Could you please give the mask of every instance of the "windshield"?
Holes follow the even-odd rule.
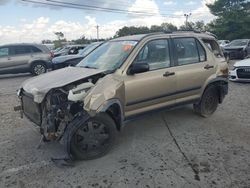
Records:
[[[86,56],[96,48],[103,43],[99,42],[98,43],[94,43],[90,44],[82,50],[79,51],[79,55],[86,57],[84,56]]]
[[[235,40],[231,42],[228,46],[243,46],[247,45],[248,41],[249,40]]]
[[[101,69],[106,70],[114,70],[120,67],[126,59],[127,58],[129,54],[137,43],[137,41],[110,41],[105,43],[99,47],[91,53],[78,64],[77,66],[89,68]]]
[[[70,47],[68,46],[66,47],[64,47],[58,51],[57,50],[58,53],[65,52],[65,51],[70,49]]]

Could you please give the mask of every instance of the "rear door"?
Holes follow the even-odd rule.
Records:
[[[206,81],[210,76],[216,72],[216,68],[213,60],[211,58],[209,61],[207,55],[205,47],[198,39],[191,37],[183,37],[179,38],[174,38],[172,39],[174,47],[175,55],[175,64],[177,68],[176,70],[177,82],[176,103],[185,102],[189,100],[194,100],[200,97],[200,95],[202,88]]]
[[[12,66],[16,66],[20,68],[28,67],[28,63],[32,55],[31,53],[31,49],[30,46],[23,45],[19,45],[17,46],[11,46],[10,48],[11,58],[10,56],[11,60],[12,63],[11,64]]]

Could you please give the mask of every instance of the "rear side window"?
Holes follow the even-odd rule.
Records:
[[[160,40],[156,40],[148,42],[141,50],[137,56],[134,63],[148,63],[150,68],[150,70],[154,70],[164,68],[170,67],[170,60],[168,40],[166,39],[162,39]]]
[[[15,46],[11,47],[12,49],[12,55],[19,55],[30,54],[31,53],[31,49],[30,46]]]
[[[33,53],[38,53],[43,52],[41,50],[34,46],[31,46],[31,49]]]
[[[174,40],[174,44],[177,56],[178,65],[184,65],[196,63],[200,62],[200,59],[198,50],[196,42],[196,39],[192,38],[177,38],[175,39]]]
[[[203,41],[207,46],[213,53],[216,57],[223,57],[223,53],[220,47],[216,41],[211,39],[202,39]]]
[[[9,48],[7,47],[3,47],[1,48],[0,49],[0,57],[8,56],[9,54]]]

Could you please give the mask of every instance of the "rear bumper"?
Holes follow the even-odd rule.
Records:
[[[242,50],[235,50],[229,51],[225,50],[224,52],[224,56],[227,57],[229,57],[229,59],[242,59],[240,58],[244,57],[244,51]]]

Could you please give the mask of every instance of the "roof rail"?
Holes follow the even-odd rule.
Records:
[[[189,29],[191,30],[187,29],[181,29],[183,30],[178,30],[174,32],[190,32],[199,33],[203,33],[201,31],[195,30]]]

